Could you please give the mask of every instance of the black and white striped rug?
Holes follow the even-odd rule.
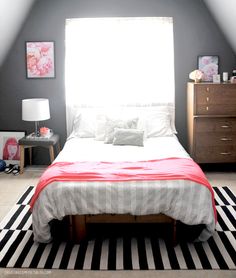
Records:
[[[95,270],[134,270],[197,269],[236,269],[236,197],[228,187],[214,187],[218,218],[217,230],[214,236],[204,243],[189,243],[185,241],[181,241],[175,248],[169,242],[169,241],[155,235],[147,236],[136,236],[130,235],[105,237],[97,236],[96,238],[83,241],[80,245],[61,241],[56,241],[50,244],[39,244],[33,242],[31,214],[29,210],[29,202],[33,192],[33,187],[29,187],[9,213],[0,224],[0,267],[51,269],[72,269]]]

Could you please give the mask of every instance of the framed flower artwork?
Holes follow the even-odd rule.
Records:
[[[212,82],[213,80],[213,75],[217,75],[218,74],[219,62],[219,57],[214,55],[215,56],[207,55],[203,56],[198,56],[198,68],[203,74],[202,81],[208,82]]]
[[[25,46],[26,52],[26,74],[27,78],[55,78],[55,67],[54,46],[54,42],[50,41],[35,41],[37,42],[28,41]]]

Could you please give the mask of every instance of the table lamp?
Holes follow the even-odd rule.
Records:
[[[39,98],[33,98],[31,99],[23,99],[22,102],[22,120],[27,121],[34,121],[35,123],[35,130],[34,134],[35,138],[40,136],[39,129],[39,121],[42,121],[50,119],[49,99]]]

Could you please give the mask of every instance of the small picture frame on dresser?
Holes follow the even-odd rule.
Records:
[[[221,81],[220,74],[215,74],[217,75],[213,75],[213,83],[220,83]]]
[[[208,82],[212,82],[213,80],[213,75],[217,75],[218,74],[219,66],[219,56],[215,55],[202,55],[198,56],[198,68],[203,74],[202,81]]]

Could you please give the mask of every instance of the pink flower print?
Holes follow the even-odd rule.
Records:
[[[41,48],[41,54],[43,55],[47,55],[51,46],[46,44],[43,44]]]
[[[40,76],[44,76],[48,74],[52,69],[52,65],[53,67],[52,61],[49,57],[45,56],[44,56],[38,61],[37,66],[38,73]]]
[[[218,66],[216,64],[212,63],[211,63],[207,65],[203,68],[204,78],[203,76],[203,81],[212,81],[213,79],[213,75],[217,74],[218,72]]]
[[[28,72],[31,77],[47,77],[52,75],[53,71],[53,64],[52,55],[53,55],[52,51],[52,47],[51,43],[31,43],[28,45],[27,52],[27,68]]]
[[[28,55],[27,56],[27,68],[31,70],[32,69],[36,66],[37,62],[37,60],[34,56]]]
[[[207,56],[206,56],[202,58],[202,62],[201,60],[203,66],[206,65],[210,64],[212,62],[212,58]]]

